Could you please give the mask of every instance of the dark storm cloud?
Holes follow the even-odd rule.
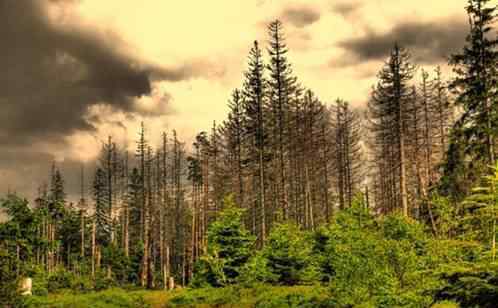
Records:
[[[19,147],[8,150],[0,151],[0,198],[8,191],[17,193],[31,201],[36,198],[38,188],[44,184],[49,184],[51,167],[55,159],[53,155],[26,147]],[[61,172],[65,183],[65,190],[68,196],[68,200],[72,201],[77,200],[80,194],[81,169],[82,163],[73,159],[66,159],[55,163],[57,167]],[[91,177],[97,161],[93,160],[84,164],[85,174],[85,186],[88,197],[91,185]]]
[[[134,98],[150,94],[153,80],[162,80],[179,81],[199,74],[205,64],[199,61],[185,64],[177,68],[164,68],[141,61],[126,51],[126,45],[117,35],[79,27],[67,23],[53,22],[47,17],[47,5],[76,5],[78,1],[72,0],[53,0],[49,1],[23,0],[0,0],[0,37],[2,44],[0,51],[0,66],[2,70],[0,77],[0,143],[26,143],[38,138],[52,139],[57,140],[77,130],[85,130],[90,131],[94,129],[84,116],[89,107],[100,102],[125,111],[134,112]]]
[[[387,57],[395,42],[397,42],[410,51],[416,61],[431,64],[445,61],[451,54],[462,48],[465,42],[465,37],[468,32],[468,26],[465,20],[456,18],[437,22],[425,22],[409,21],[395,25],[390,32],[383,33],[379,33],[373,30],[369,29],[364,36],[341,42],[340,47],[353,54],[356,58],[356,62],[372,60],[383,60]],[[354,60],[349,64],[355,64]]]
[[[294,26],[300,28],[310,25],[316,22],[320,19],[320,14],[317,10],[312,7],[308,6],[295,6],[284,9],[281,19],[288,22]]]

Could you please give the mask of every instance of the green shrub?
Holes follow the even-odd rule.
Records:
[[[173,297],[168,303],[167,307],[205,307],[244,307],[267,308],[304,307],[337,307],[330,304],[327,292],[325,288],[318,286],[308,286],[280,287],[263,284],[254,284],[251,288],[246,289],[233,286],[221,288],[212,288],[188,289]]]
[[[424,254],[426,250],[426,239],[422,226],[414,221],[398,215],[390,215],[376,221],[364,206],[361,199],[356,198],[352,207],[338,213],[330,226],[320,228],[313,234],[313,256],[319,266],[322,281],[330,281],[332,296],[332,302],[339,307],[345,307],[361,305],[365,307],[422,307],[431,303],[427,288],[433,285],[432,277],[424,275]]]
[[[115,287],[117,285],[115,280],[111,277],[107,277],[107,273],[105,273],[101,271],[100,273],[99,271],[95,277],[94,286],[94,290],[96,291],[100,291]]]
[[[72,285],[72,283],[75,278],[74,274],[68,271],[61,269],[59,269],[49,275],[47,281],[47,288],[49,292],[53,292],[57,291],[61,289],[70,289]]]
[[[88,292],[94,289],[94,284],[90,277],[88,276],[76,276],[72,281],[71,285],[71,289],[75,291],[82,292]]]
[[[420,223],[410,218],[397,214],[389,215],[383,217],[380,221],[380,227],[382,231],[384,238],[400,241],[401,240],[407,240],[413,243],[419,244],[423,244],[425,242],[426,238],[423,227]]]
[[[335,307],[327,296],[327,291],[317,285],[313,287],[300,288],[292,287],[288,287],[284,288],[280,287],[267,288],[255,294],[256,300],[255,298],[254,308],[278,308],[282,307],[297,308],[331,307]]]
[[[303,283],[307,283],[318,280],[319,276],[315,262],[311,255],[312,251],[312,245],[311,236],[302,231],[294,224],[288,223],[274,226],[265,244],[265,246],[261,252],[261,256],[266,259],[264,263],[266,266],[265,270],[270,274],[267,281],[283,285],[294,285]]]
[[[482,307],[487,308],[495,307],[498,300],[498,267],[495,265],[491,266],[479,266],[455,268],[441,274],[442,278],[448,283],[435,294],[435,299],[439,301],[444,300],[451,300],[459,303],[463,307]]]
[[[108,266],[110,266],[112,270],[113,279],[121,283],[126,283],[130,280],[129,274],[132,268],[132,260],[126,256],[124,250],[114,244],[112,244],[103,248],[102,264],[105,269]]]
[[[198,304],[211,305],[236,304],[240,302],[240,295],[237,288],[229,286],[231,287],[219,288],[207,288],[191,289],[179,295],[172,298],[168,304],[172,306],[178,305],[179,306],[193,306]]]
[[[277,281],[278,277],[275,273],[271,272],[268,266],[268,259],[264,257],[262,253],[259,252],[247,262],[241,270],[241,273],[239,277],[239,281],[243,286],[251,287],[259,283],[270,281]]]
[[[208,254],[204,256],[197,262],[194,273],[194,278],[192,284],[193,287],[202,287],[211,286],[218,287],[235,283],[240,275],[242,269],[249,260],[253,253],[255,238],[246,230],[242,221],[242,217],[243,211],[235,205],[232,194],[224,199],[224,209],[219,215],[216,221],[211,224],[208,229]]]
[[[17,286],[18,282],[15,276],[15,271],[12,270],[16,262],[13,256],[8,253],[8,251],[0,247],[0,299],[6,304],[4,305],[15,304],[19,299],[19,295],[17,291]]]

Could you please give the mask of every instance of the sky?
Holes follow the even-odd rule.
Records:
[[[340,97],[359,107],[365,105],[376,76],[395,41],[408,49],[418,67],[432,70],[439,64],[448,75],[447,57],[462,48],[468,28],[464,0],[346,0],[309,0],[305,1],[269,0],[188,0],[176,1],[154,0],[0,0],[0,195],[8,191],[15,191],[30,199],[36,195],[37,187],[47,179],[52,162],[56,161],[66,180],[66,189],[71,197],[79,190],[79,172],[82,162],[89,175],[103,142],[109,134],[123,147],[134,148],[140,122],[144,121],[151,144],[158,144],[161,132],[176,129],[180,138],[189,144],[199,131],[210,129],[214,120],[221,124],[227,113],[227,102],[233,89],[241,86],[249,50],[254,39],[267,46],[267,23],[278,18],[283,22],[289,50],[288,56],[294,71],[303,85],[313,90],[323,102],[330,103]]]

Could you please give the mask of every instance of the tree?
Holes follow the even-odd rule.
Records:
[[[244,196],[244,175],[245,165],[243,162],[245,158],[244,147],[244,127],[245,123],[244,114],[244,103],[241,91],[237,89],[232,92],[232,98],[229,102],[229,109],[230,109],[227,120],[223,124],[222,132],[226,141],[227,158],[232,172],[231,176],[233,184],[232,187],[232,191],[236,192],[237,203],[244,208],[245,201]]]
[[[493,28],[496,18],[496,6],[487,7],[489,0],[469,0],[466,10],[469,18],[470,32],[466,39],[467,43],[461,53],[455,54],[451,57],[450,64],[453,65],[456,76],[449,86],[456,96],[455,103],[462,108],[462,113],[456,122],[451,137],[453,141],[448,151],[446,163],[444,169],[444,176],[449,179],[443,182],[442,189],[447,192],[465,195],[472,185],[464,184],[468,182],[473,183],[479,179],[480,173],[484,171],[483,165],[489,164],[494,166],[496,151],[495,146],[498,129],[498,122],[497,109],[493,107],[496,103],[498,75],[497,73],[498,53],[497,49],[498,43],[496,36],[492,37]],[[459,170],[453,166],[455,163],[463,166],[464,170]],[[463,192],[454,190],[460,187],[464,188]],[[464,182],[462,185],[454,185],[459,182]]]
[[[315,273],[314,265],[311,258],[311,251],[312,247],[311,242],[301,230],[296,225],[289,223],[275,225],[268,238],[265,246],[261,253],[266,262],[267,269],[270,274],[268,278],[276,283],[284,285],[293,285],[304,282],[311,278]]]
[[[372,92],[372,96],[369,105],[370,119],[375,136],[376,142],[376,150],[385,159],[391,174],[387,175],[391,178],[391,190],[389,199],[397,201],[398,206],[406,217],[409,213],[407,189],[407,182],[406,173],[407,169],[406,148],[406,105],[412,98],[412,91],[409,83],[413,76],[414,67],[410,62],[410,56],[406,50],[395,44],[391,52],[390,57],[383,68],[378,75],[379,80]],[[378,169],[385,169],[384,165]]]
[[[216,220],[209,226],[208,235],[208,251],[206,256],[203,256],[196,266],[197,269],[194,278],[194,285],[201,285],[205,283],[217,287],[235,283],[237,280],[243,267],[252,255],[256,238],[250,234],[245,228],[242,219],[243,209],[238,208],[234,201],[233,194],[224,198],[223,208]]]
[[[497,213],[498,201],[498,163],[492,169],[492,173],[488,175],[483,176],[482,180],[483,184],[480,186],[473,189],[472,193],[464,202],[465,207],[467,214],[467,219],[464,220],[472,223],[468,226],[472,230],[466,229],[467,233],[472,234],[473,233],[477,235],[478,239],[483,240],[490,240],[491,246],[492,262],[495,262],[496,256],[496,222],[498,217]],[[473,229],[477,226],[477,230]]]
[[[278,19],[269,24],[268,29],[268,33],[270,38],[268,52],[270,56],[270,62],[267,67],[269,71],[268,86],[268,94],[272,117],[271,118],[269,130],[272,134],[273,150],[277,162],[275,170],[278,171],[278,188],[277,192],[280,205],[283,211],[283,218],[287,220],[289,204],[287,188],[288,175],[287,153],[289,129],[289,112],[290,102],[296,89],[297,80],[292,74],[291,66],[286,57],[288,50],[286,46],[282,23]]]
[[[361,165],[361,143],[360,119],[359,114],[350,108],[349,103],[339,99],[332,106],[333,135],[335,147],[335,157],[334,170],[337,175],[336,178],[337,191],[339,195],[339,208],[343,210],[346,206],[351,207],[353,198],[360,190],[360,185],[362,180]]]
[[[95,205],[94,217],[96,225],[96,239],[98,245],[105,245],[111,242],[110,241],[111,224],[107,198],[108,196],[106,185],[106,174],[101,168],[97,168],[94,179],[93,186],[93,193]]]
[[[145,127],[142,121],[139,135],[139,139],[137,142],[136,156],[139,162],[139,168],[138,168],[140,191],[140,239],[143,243],[143,252],[141,272],[141,285],[145,286],[150,275],[149,270],[149,254],[150,250],[149,243],[150,222],[149,218],[150,212],[150,204],[148,201],[149,193],[146,181],[148,175],[147,172],[147,152],[149,148],[145,135]]]
[[[266,224],[267,214],[266,209],[265,160],[267,145],[267,134],[265,130],[265,119],[263,115],[264,97],[265,93],[266,81],[263,76],[264,65],[262,61],[262,55],[256,40],[249,56],[249,65],[248,69],[245,73],[245,78],[243,91],[245,99],[245,113],[247,120],[246,134],[252,139],[252,146],[256,149],[255,154],[250,158],[253,168],[254,183],[257,183],[257,196],[254,201],[259,206],[254,209],[259,208],[260,228],[259,237],[261,245],[263,243],[266,235]]]

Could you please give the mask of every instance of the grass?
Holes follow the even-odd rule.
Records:
[[[261,285],[257,285],[250,288],[245,288],[237,286],[216,289],[212,288],[198,289],[183,289],[167,292],[160,290],[137,290],[113,289],[98,292],[80,293],[75,293],[71,291],[66,291],[46,296],[34,296],[27,299],[27,307],[58,308],[84,308],[88,307],[97,308],[131,307],[164,308],[184,307],[199,308],[208,308],[212,307],[221,308],[286,308],[301,307],[305,308],[318,307],[336,307],[330,299],[330,293],[326,287],[318,286],[295,286],[289,287]],[[456,304],[449,302],[444,302],[433,306],[435,308],[458,308]]]
[[[211,288],[201,289],[185,289],[166,292],[159,290],[150,291],[146,290],[135,290],[111,289],[99,292],[77,293],[66,291],[46,296],[34,296],[27,299],[27,307],[58,308],[84,308],[89,307],[102,308],[125,307],[146,307],[155,308],[178,307],[196,307],[200,308],[217,307],[221,308],[236,307],[254,307],[261,308],[284,307],[317,307],[317,303],[325,299],[325,289],[321,287],[304,286],[282,287],[259,285],[252,288],[230,287],[215,289]]]
[[[256,308],[291,307],[326,307],[327,297],[327,290],[319,286],[305,286],[283,287],[263,285],[259,285],[252,288],[230,287],[215,289],[210,288],[190,290],[172,297],[168,302],[166,307],[194,307],[199,308],[216,307],[223,308],[236,307],[247,308],[252,307]]]
[[[140,292],[128,291],[121,289],[110,289],[105,291],[95,292],[91,292],[83,294],[66,291],[46,296],[37,296],[29,297],[26,303],[28,307],[59,308],[84,308],[88,307],[97,308],[104,308],[123,307],[127,308],[144,307],[152,307],[145,302],[144,296]]]

